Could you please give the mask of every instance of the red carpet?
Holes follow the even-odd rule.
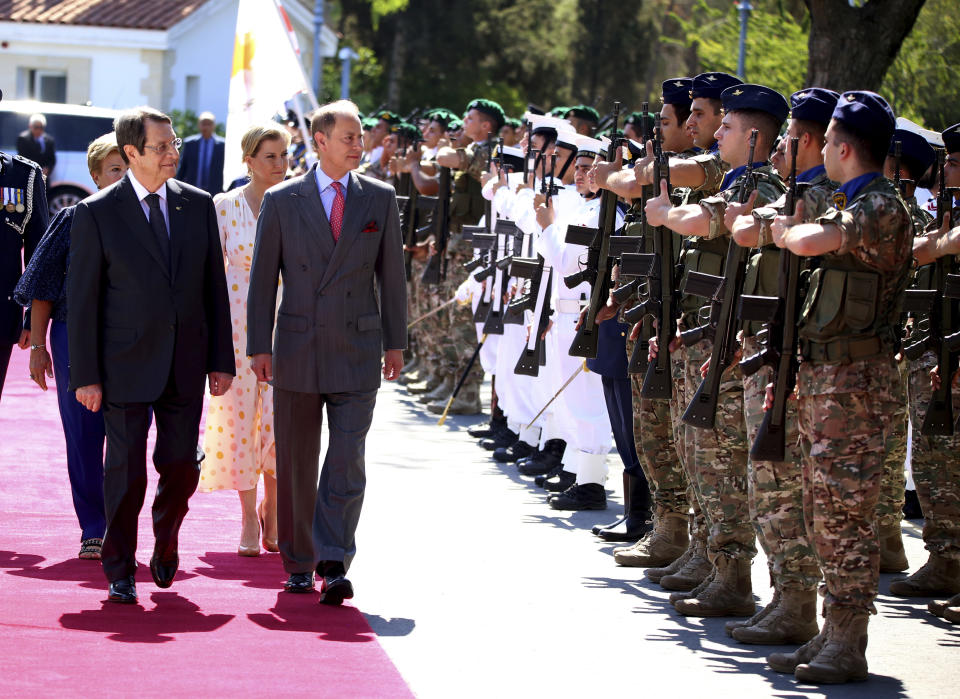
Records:
[[[151,484],[140,520],[138,606],[104,604],[107,585],[98,562],[78,560],[79,528],[71,503],[63,439],[54,388],[43,394],[27,377],[27,354],[15,348],[0,404],[0,692],[5,696],[49,695],[122,696],[195,696],[203,692],[228,696],[298,692],[341,697],[408,697],[413,695],[356,607],[329,608],[318,604],[317,595],[293,595],[280,591],[285,577],[278,554],[263,554],[257,559],[236,556],[240,513],[236,493],[195,494],[181,534],[181,567],[173,586],[162,591],[153,584],[147,564],[153,546],[149,515],[156,478],[151,468]]]

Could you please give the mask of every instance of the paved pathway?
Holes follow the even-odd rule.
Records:
[[[956,669],[960,666],[960,628],[928,615],[924,600],[902,600],[886,594],[891,576],[882,576],[879,615],[872,620],[868,657],[873,675],[869,682],[822,691],[766,669],[764,659],[770,648],[737,644],[723,633],[724,620],[684,618],[672,611],[664,591],[644,578],[641,570],[616,567],[610,555],[611,548],[588,531],[595,522],[611,520],[620,511],[619,472],[615,466],[608,487],[616,486],[616,501],[606,513],[560,513],[546,506],[542,492],[510,467],[497,465],[464,431],[476,418],[453,418],[442,429],[400,387],[385,384],[368,442],[368,490],[358,537],[358,554],[351,572],[357,591],[356,605],[364,612],[405,679],[420,697],[486,696],[529,697],[677,696],[730,697],[776,696],[957,697]],[[905,544],[914,570],[926,560],[917,526],[905,523]],[[770,600],[765,563],[757,557],[752,578],[760,604]]]

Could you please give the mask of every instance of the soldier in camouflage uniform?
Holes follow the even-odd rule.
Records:
[[[685,598],[677,598],[673,606],[682,614],[696,616],[752,616],[755,610],[752,594],[750,564],[756,552],[748,498],[747,444],[743,408],[744,379],[737,364],[723,369],[715,425],[712,429],[696,429],[695,470],[703,505],[710,525],[708,551],[715,568],[713,579]],[[725,175],[718,194],[701,200],[699,206],[663,207],[663,198],[647,205],[651,223],[664,223],[682,235],[702,237],[709,241],[731,238],[723,217],[727,203],[745,201],[755,187],[754,201],[764,204],[777,200],[785,190],[783,183],[766,160],[789,109],[785,98],[764,86],[740,84],[729,87],[720,94],[725,115],[716,134],[721,157],[734,168]],[[760,293],[764,292],[763,283],[769,278],[765,268],[772,264],[776,280],[776,256],[760,254],[751,262],[745,284],[752,290],[751,279]],[[705,362],[713,351],[712,343],[702,342],[688,348],[688,355]],[[749,139],[752,129],[758,132],[753,164],[749,163]],[[690,377],[690,385],[698,384],[699,371]],[[749,337],[755,329],[749,325],[745,330]],[[752,165],[753,178],[745,177]]]
[[[799,417],[805,466],[805,511],[825,581],[824,624],[820,634],[793,653],[770,655],[769,664],[777,671],[793,672],[800,682],[839,683],[867,678],[867,625],[879,584],[879,549],[876,512],[885,455],[885,434],[900,404],[895,388],[898,371],[894,357],[899,345],[898,314],[911,263],[912,221],[900,195],[881,171],[896,119],[881,96],[868,92],[846,92],[840,98],[825,136],[824,159],[827,175],[842,184],[834,196],[835,206],[813,224],[778,216],[771,229],[776,244],[802,256],[819,256],[819,265],[812,273],[799,327],[802,359],[798,376]]]
[[[480,221],[485,209],[482,193],[481,177],[488,169],[495,136],[503,125],[506,117],[502,109],[497,103],[484,99],[476,99],[467,106],[463,127],[465,134],[474,141],[464,148],[443,149],[438,153],[437,164],[454,169],[452,198],[450,208],[450,236],[446,245],[445,274],[439,290],[441,299],[451,299],[468,275],[462,266],[474,257],[472,247],[461,239],[460,231],[463,225],[475,225]],[[448,312],[448,334],[441,345],[440,367],[444,377],[444,384],[432,396],[436,400],[427,406],[429,411],[438,414],[442,413],[459,377],[466,368],[476,348],[477,340],[472,311],[469,304],[452,305]],[[484,371],[479,362],[475,362],[464,382],[459,394],[449,410],[451,414],[478,414],[481,410],[479,393]]]
[[[816,591],[821,575],[803,517],[802,457],[799,446],[796,401],[789,399],[784,430],[785,459],[779,462],[751,460],[749,490],[751,515],[767,558],[774,591],[773,601],[746,622],[727,622],[726,631],[740,642],[760,644],[804,643],[817,634],[816,611]],[[829,90],[810,88],[791,95],[791,119],[784,138],[786,159],[789,164],[793,156],[793,138],[797,139],[796,154],[797,186],[805,221],[814,221],[832,206],[832,195],[837,186],[825,173],[822,154],[825,132],[839,95]],[[726,213],[735,241],[768,252],[771,244],[770,225],[775,215],[784,213],[786,198],[770,206],[753,209],[752,215],[742,215],[731,224],[729,218],[750,209],[750,205],[729,205]],[[744,381],[744,403],[749,443],[754,443],[762,420],[765,388],[772,377],[772,367],[766,366]],[[743,356],[748,357],[760,350],[760,344],[754,336],[744,339]],[[768,295],[772,291],[765,287],[760,293]],[[759,293],[754,289],[745,289],[745,293]]]
[[[930,372],[939,362],[934,352],[927,350],[920,358],[909,362],[909,398],[913,447],[911,458],[913,475],[924,516],[923,540],[929,553],[928,561],[917,571],[905,579],[893,581],[889,587],[892,594],[909,597],[952,597],[946,601],[931,601],[927,607],[935,614],[960,624],[960,493],[960,434],[956,430],[952,436],[926,436],[920,431],[932,397]],[[920,265],[914,288],[933,288],[933,260],[947,255],[955,256],[960,250],[954,242],[960,235],[960,205],[955,201],[949,216],[945,216],[942,230],[933,230],[935,224],[929,226],[927,234],[915,240],[914,253]],[[946,129],[942,134],[947,154],[944,170],[944,181],[938,186],[960,187],[960,123]],[[955,382],[953,388],[953,405],[960,405],[960,390]],[[958,270],[955,259],[949,259],[947,270],[955,274]],[[949,226],[954,228],[949,235],[944,235]],[[952,608],[954,612],[947,617],[947,610]]]
[[[901,354],[898,358],[898,382],[895,390],[902,399],[901,408],[894,417],[886,442],[887,451],[877,512],[879,532],[881,573],[893,573],[905,571],[909,566],[903,546],[901,526],[906,486],[905,467],[907,447],[908,412],[907,385],[909,378],[909,361]],[[920,234],[933,216],[920,208],[915,197],[916,181],[926,173],[936,160],[936,155],[931,145],[919,134],[898,128],[894,133],[884,167],[884,175],[891,180],[901,179],[901,193],[911,215],[915,233]],[[895,146],[899,142],[901,149],[900,162],[896,161]]]

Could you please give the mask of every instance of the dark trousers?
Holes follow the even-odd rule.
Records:
[[[104,395],[103,411],[107,440],[104,480],[105,506],[107,525],[102,552],[104,573],[110,582],[135,573],[136,565],[137,522],[144,500],[147,483],[146,462],[147,433],[151,422],[151,407],[158,428],[153,459],[159,478],[152,510],[156,554],[161,561],[169,561],[176,555],[179,528],[188,510],[188,499],[195,492],[199,478],[197,442],[203,401],[203,389],[189,395],[178,394],[172,376],[160,397],[152,403],[113,403]]]
[[[103,486],[104,480],[103,469],[105,432],[103,413],[91,412],[76,400],[75,392],[68,390],[69,380],[69,367],[67,329],[66,322],[53,321],[50,331],[50,348],[53,360],[59,409],[65,436],[68,472],[74,507],[81,529],[81,540],[103,537],[106,525]]]
[[[0,343],[0,396],[2,396],[2,391],[8,366],[12,351],[13,344]]]
[[[640,478],[644,477],[636,449],[633,428],[632,390],[630,378],[615,378],[601,377],[604,395],[616,447],[627,474]]]
[[[320,561],[342,561],[347,570],[356,552],[355,535],[365,491],[365,439],[371,423],[377,391],[325,394],[296,392],[274,388],[274,422],[277,458],[278,539],[285,570],[290,574],[312,572]],[[324,406],[327,411],[329,440],[322,468],[318,473]]]

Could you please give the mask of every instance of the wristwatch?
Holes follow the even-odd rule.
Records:
[[[46,348],[45,344],[32,344],[30,347],[31,351],[46,349]]]

